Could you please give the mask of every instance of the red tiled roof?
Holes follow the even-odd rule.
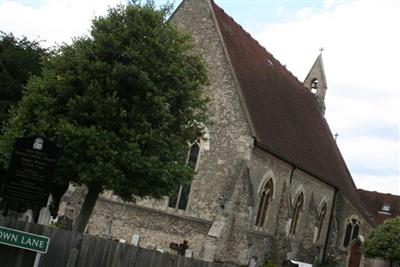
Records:
[[[379,224],[383,223],[386,219],[393,218],[400,216],[400,196],[389,194],[381,193],[374,191],[368,191],[360,189],[358,191],[361,198],[365,204],[370,210],[371,213]],[[382,210],[384,205],[389,205],[390,208],[388,213]]]
[[[328,125],[319,111],[317,102],[313,94],[294,76],[240,26],[219,7],[213,2],[213,9],[231,62],[241,88],[242,94],[254,128],[256,140],[263,147],[282,157],[293,164],[340,190],[345,194],[361,213],[368,217],[363,206],[358,197],[354,183],[333,138]]]

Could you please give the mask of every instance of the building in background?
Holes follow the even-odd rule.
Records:
[[[400,196],[384,193],[374,191],[370,191],[359,189],[358,191],[362,200],[369,209],[371,214],[374,216],[376,222],[380,224],[384,222],[385,220],[393,218],[400,216]]]

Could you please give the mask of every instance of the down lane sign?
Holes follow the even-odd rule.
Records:
[[[50,239],[48,237],[44,236],[37,235],[13,229],[2,227],[0,225],[0,244],[16,247],[41,253],[46,253],[48,249]]]

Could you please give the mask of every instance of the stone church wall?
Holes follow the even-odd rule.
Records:
[[[299,170],[294,170],[291,186],[292,206],[298,193],[303,191],[304,197],[304,207],[298,225],[297,234],[289,236],[291,246],[291,258],[300,260],[311,263],[315,262],[322,256],[321,254],[326,238],[333,201],[334,193],[334,189],[316,178],[309,175]],[[319,239],[317,239],[320,209],[325,202],[327,206],[327,211],[323,223]]]
[[[169,247],[171,242],[181,244],[184,240],[188,241],[189,250],[193,252],[196,258],[204,243],[207,234],[211,225],[210,221],[176,215],[127,203],[125,203],[105,198],[100,198],[96,203],[95,210],[89,222],[87,230],[90,234],[117,239],[123,239],[130,243],[134,234],[139,236],[139,246],[146,248],[155,248],[174,253]]]
[[[279,262],[288,256],[294,259],[302,260],[313,263],[321,254],[325,241],[328,229],[331,208],[333,203],[334,189],[315,178],[297,169],[293,170],[293,175],[291,178],[292,166],[255,147],[250,163],[250,175],[252,184],[253,198],[254,205],[248,208],[251,210],[249,231],[250,233],[274,237],[275,242],[272,247],[281,247],[288,253],[283,253],[277,258],[274,251],[268,251],[268,246],[264,246],[261,241],[251,249],[251,257],[261,258],[268,257],[274,258]],[[266,222],[263,228],[254,226],[260,198],[260,193],[264,184],[272,177],[274,184],[274,195],[269,209],[268,209]],[[304,208],[300,217],[295,235],[289,235],[292,209],[288,202],[293,203],[297,195],[301,190],[304,195]],[[319,239],[316,240],[318,220],[320,209],[325,201],[327,205],[327,211]],[[283,244],[277,244],[278,241]]]
[[[349,246],[344,248],[343,244],[345,235],[346,226],[346,222],[348,218],[355,218],[361,222],[361,228],[360,226],[359,236],[366,237],[372,228],[366,220],[362,217],[354,206],[342,193],[343,192],[338,192],[336,198],[332,223],[331,226],[327,249],[327,254],[331,255],[335,255],[335,259],[338,263],[338,266],[346,266],[347,260],[348,262]]]
[[[265,258],[276,258],[279,253],[275,242],[277,238],[282,240],[282,236],[278,236],[278,231],[284,229],[288,219],[287,214],[287,205],[288,197],[287,186],[289,182],[291,167],[290,165],[263,151],[256,147],[253,151],[251,159],[249,163],[251,186],[251,206],[249,206],[249,226],[246,233],[249,245],[249,259],[256,261],[260,263],[264,262]],[[259,227],[255,226],[256,216],[260,199],[260,194],[265,184],[269,179],[273,180],[274,191],[271,203],[268,210],[264,227]],[[285,232],[283,238],[287,238]],[[282,202],[286,203],[282,206]],[[281,207],[286,206],[286,209]]]
[[[255,147],[250,164],[250,175],[252,184],[253,200],[254,204],[251,208],[251,230],[266,233],[270,235],[274,235],[277,225],[277,220],[280,209],[280,203],[282,198],[287,198],[287,195],[282,195],[283,187],[284,183],[289,184],[290,175],[292,167],[288,164],[265,152]],[[274,192],[271,204],[268,210],[266,221],[263,228],[257,227],[255,225],[255,221],[262,188],[271,177],[273,180]]]
[[[208,1],[188,0],[183,2],[173,15],[170,21],[184,32],[192,35],[194,43],[194,53],[199,53],[203,58],[208,68],[209,86],[204,87],[204,94],[209,97],[208,114],[211,122],[208,126],[210,150],[204,150],[195,180],[192,185],[192,190],[189,201],[188,214],[198,214],[201,218],[209,220],[213,219],[220,214],[218,199],[222,195],[226,196],[232,193],[230,186],[238,176],[238,169],[243,160],[248,156],[253,142],[243,106],[239,97],[237,86],[232,75],[228,60],[225,55],[223,46],[220,40],[213,18]]]

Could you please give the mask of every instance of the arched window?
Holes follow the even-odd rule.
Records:
[[[289,233],[293,235],[296,233],[299,217],[303,209],[304,197],[303,192],[301,192],[298,196],[295,202],[294,207],[293,215],[292,219]]]
[[[350,242],[358,237],[358,235],[360,227],[360,221],[354,218],[348,218],[346,222],[346,227],[344,240],[343,245],[345,247],[347,247]]]
[[[189,153],[188,154],[188,158],[187,162],[190,167],[194,170],[196,170],[199,157],[200,147],[200,141],[199,139],[190,145]]]
[[[319,80],[317,79],[313,79],[311,82],[311,92],[315,94],[316,93],[319,86]]]
[[[320,238],[321,232],[326,215],[327,211],[327,206],[326,202],[324,202],[320,210],[319,214],[318,229],[317,240],[321,239]]]
[[[187,208],[187,204],[189,199],[190,189],[191,191],[191,185],[181,185],[179,188],[177,195],[171,196],[169,197],[168,206],[168,207],[172,208],[185,210]],[[197,170],[200,152],[200,145],[201,139],[199,138],[192,143],[189,143],[189,149],[187,159],[187,164],[195,171]]]
[[[258,210],[256,218],[255,225],[256,226],[262,227],[264,225],[268,209],[270,205],[273,194],[273,182],[271,178],[266,184],[263,189],[261,193],[260,199],[258,207]]]

